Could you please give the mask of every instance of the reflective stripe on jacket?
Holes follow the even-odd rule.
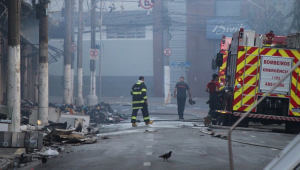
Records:
[[[143,82],[139,82],[135,84],[134,84],[131,90],[132,100],[132,105],[133,109],[142,109],[146,100],[147,100],[147,93],[146,95],[147,90],[146,86]]]

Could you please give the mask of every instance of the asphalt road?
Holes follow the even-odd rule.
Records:
[[[28,170],[46,170],[50,169],[75,170],[100,170],[134,170],[143,169],[164,170],[168,169],[177,170],[200,170],[214,170],[229,169],[229,164],[227,140],[219,138],[200,132],[204,128],[194,126],[194,124],[201,126],[203,125],[203,117],[207,115],[208,106],[202,103],[207,99],[196,99],[197,104],[192,106],[187,105],[185,113],[185,121],[179,121],[176,113],[176,109],[175,105],[164,106],[157,102],[149,103],[150,117],[155,123],[146,127],[144,123],[139,123],[137,128],[133,128],[128,120],[118,124],[102,126],[100,136],[109,136],[109,139],[101,139],[95,144],[77,146],[72,148],[72,152],[62,152],[60,157],[49,159],[46,167],[39,162],[31,163],[27,166],[20,169]],[[233,142],[234,164],[236,169],[250,170],[257,169],[263,169],[295,136],[294,134],[278,133],[246,130],[237,130],[233,132],[233,138],[239,142]],[[122,102],[116,103],[112,105],[114,109],[121,113],[130,114],[131,108]],[[168,162],[157,156],[159,156],[170,151],[174,152]],[[226,134],[227,130],[223,129],[213,128],[216,133],[221,133]],[[141,114],[138,114],[138,119],[142,120]],[[262,145],[256,146],[249,144]],[[282,129],[282,126],[277,127]]]

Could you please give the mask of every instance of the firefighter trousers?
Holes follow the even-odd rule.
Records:
[[[183,118],[184,110],[185,109],[186,97],[177,97],[178,112],[179,118]]]
[[[211,117],[216,119],[218,116],[216,112],[214,111],[218,108],[215,107],[217,107],[217,103],[216,103],[218,99],[217,94],[215,93],[211,94],[210,93],[209,106],[210,109],[208,114],[211,116]]]
[[[151,120],[150,119],[148,110],[148,106],[145,102],[143,105],[143,108],[141,109],[143,116],[144,122],[147,123]],[[136,123],[136,119],[137,115],[139,109],[133,109],[132,112],[131,123]]]

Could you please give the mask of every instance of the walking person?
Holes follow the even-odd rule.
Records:
[[[178,97],[177,98],[178,111],[179,119],[184,119],[183,114],[184,116],[184,112],[186,100],[186,91],[188,92],[190,100],[191,98],[191,94],[188,84],[184,82],[184,77],[182,77],[184,76],[180,77],[179,82],[176,84],[174,92],[174,98]],[[176,94],[177,92],[177,96]]]
[[[209,99],[209,108],[210,108],[207,119],[206,118],[205,124],[209,124],[210,120],[210,118],[215,125],[216,120],[218,116],[216,112],[215,111],[217,108],[218,96],[217,96],[220,91],[220,87],[219,78],[218,74],[213,74],[212,77],[213,79],[208,83],[205,91],[209,93],[210,94]]]
[[[144,77],[142,76],[140,76],[138,82],[135,84],[133,86],[131,90],[132,100],[132,115],[131,119],[132,127],[136,127],[137,126],[136,121],[137,114],[139,109],[141,109],[143,116],[144,121],[146,125],[152,124],[154,122],[150,120],[148,109],[147,94],[147,89],[145,84],[144,83]]]

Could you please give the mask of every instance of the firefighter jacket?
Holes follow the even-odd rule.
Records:
[[[146,85],[145,86],[144,82],[140,81],[138,83],[134,84],[131,90],[132,100],[132,108],[135,109],[142,109],[145,104],[147,100],[147,93],[146,95],[147,90]]]

